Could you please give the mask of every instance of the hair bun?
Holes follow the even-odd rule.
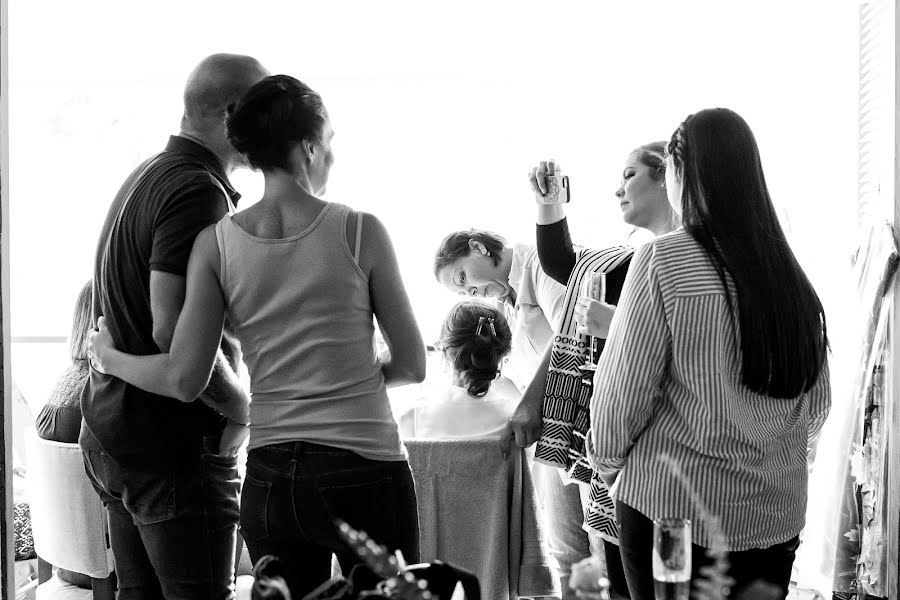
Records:
[[[510,352],[512,335],[504,316],[493,307],[477,301],[463,301],[456,305],[449,313],[442,328],[440,344],[460,383],[470,395],[478,397],[485,395],[488,391],[492,382],[498,377],[501,360]]]
[[[294,146],[304,140],[320,143],[326,121],[326,114],[321,97],[301,81],[286,75],[273,75],[265,78],[252,87],[226,116],[227,137],[236,150],[246,156],[251,166],[260,169],[291,169],[289,157]]]

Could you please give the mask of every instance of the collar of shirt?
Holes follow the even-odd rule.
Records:
[[[533,247],[522,244],[516,244],[513,248],[513,253],[508,280],[510,286],[516,292],[516,300],[514,306],[528,305],[537,306],[538,302],[534,285],[534,280],[530,272],[533,268],[536,257],[530,256],[535,253]]]
[[[241,196],[234,188],[229,180],[221,162],[210,149],[191,139],[181,136],[170,136],[169,140],[164,151],[188,155],[198,160],[208,167],[213,175],[223,186],[231,198],[233,204],[237,206]]]

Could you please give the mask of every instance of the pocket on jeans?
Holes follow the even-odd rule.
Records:
[[[162,522],[176,518],[175,485],[175,475],[171,473],[156,473],[133,470],[122,470],[122,484],[121,499],[124,505],[133,518],[136,524],[148,525]]]
[[[268,506],[271,487],[271,483],[259,480],[247,475],[244,482],[241,494],[240,519],[240,527],[241,533],[245,540],[252,541],[262,540],[269,537],[268,524]]]
[[[332,520],[341,519],[355,529],[364,531],[379,544],[392,545],[397,534],[396,530],[397,524],[396,514],[397,508],[393,477],[384,476],[363,481],[336,482],[321,485],[319,489],[325,508]]]
[[[236,456],[205,453],[201,455],[204,472],[208,480],[218,486],[225,485],[228,489],[229,493],[235,493],[240,491],[240,476],[238,468],[238,460]]]
[[[203,453],[201,456],[202,461],[207,464],[224,468],[237,468],[238,459],[237,455],[225,455],[209,453]]]

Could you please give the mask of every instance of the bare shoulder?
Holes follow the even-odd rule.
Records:
[[[207,249],[210,247],[217,247],[216,223],[203,228],[197,236],[194,243],[194,249]]]
[[[365,239],[366,235],[371,240],[380,244],[390,243],[390,236],[384,223],[376,216],[370,213],[360,211],[358,214],[363,220],[362,234]]]
[[[519,389],[510,379],[505,376],[501,376],[491,384],[491,390],[496,391],[498,395],[505,400],[518,402],[521,398],[521,393]]]
[[[213,224],[208,226],[201,231],[195,239],[191,255],[191,261],[196,262],[201,265],[207,265],[212,267],[218,272],[220,260],[219,253],[219,249],[216,231],[217,224]]]
[[[353,211],[349,217],[347,223],[347,238],[351,251],[355,251],[357,224],[357,219],[362,218],[362,229],[360,237],[359,263],[360,267],[367,275],[371,274],[373,267],[383,264],[385,258],[393,255],[393,247],[389,233],[383,222],[376,216],[370,213],[361,211]]]

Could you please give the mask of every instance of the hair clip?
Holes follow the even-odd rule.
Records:
[[[478,323],[476,328],[475,335],[478,336],[482,335],[482,328],[485,320],[485,316],[480,316]],[[497,336],[493,318],[488,318],[487,322],[490,328],[491,333],[493,337]]]

